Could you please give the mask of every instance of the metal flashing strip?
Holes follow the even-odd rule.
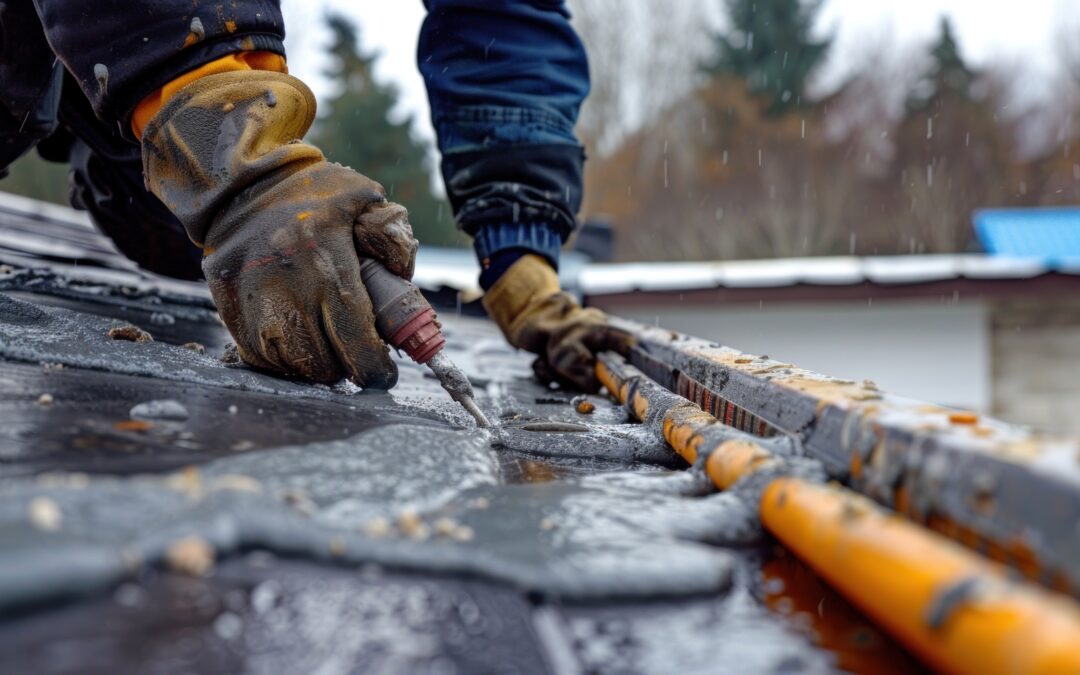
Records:
[[[598,358],[597,377],[636,419],[662,433],[675,452],[696,465],[717,490],[731,490],[757,507],[764,527],[858,607],[930,665],[947,673],[1073,673],[1080,669],[1080,607],[1067,598],[1010,577],[1005,569],[920,526],[907,522],[845,487],[821,484],[824,479],[819,464],[804,457],[797,440],[787,436],[759,440],[726,425],[688,401],[668,391],[617,355],[606,353]]]
[[[867,380],[860,383],[826,376],[766,357],[759,357],[673,332],[618,320],[618,325],[638,336],[638,346],[630,357],[635,366],[647,360],[665,366],[677,382],[681,377],[798,440],[808,455],[822,462],[829,476],[918,522],[945,534],[1051,588],[1080,597],[1080,444],[1076,439],[1054,439],[975,414],[888,395]]]

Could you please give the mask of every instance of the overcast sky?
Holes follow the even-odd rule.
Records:
[[[1065,23],[1070,22],[1079,0],[825,0],[818,30],[837,36],[825,76],[839,77],[857,55],[873,44],[887,44],[902,48],[927,42],[935,36],[939,15],[946,14],[952,17],[963,53],[975,65],[997,62],[1023,65],[1036,91],[1044,91],[1055,70],[1055,53]],[[417,133],[431,138],[425,92],[415,65],[417,34],[425,12],[421,0],[283,0],[288,36],[287,45],[291,72],[306,80],[320,96],[328,91],[325,81],[318,75],[323,64],[319,58],[328,37],[319,20],[329,8],[356,19],[361,27],[363,45],[380,50],[384,56],[378,64],[377,77],[397,84],[403,96],[400,111],[418,116]],[[674,2],[698,2],[704,5],[715,4],[715,0],[670,0]],[[1073,21],[1074,33],[1080,40],[1080,22]]]

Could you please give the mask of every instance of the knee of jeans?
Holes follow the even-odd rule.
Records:
[[[579,145],[571,123],[563,115],[551,110],[497,106],[469,106],[442,113],[436,118],[436,126],[441,152],[460,152],[505,146],[567,144],[565,145]]]

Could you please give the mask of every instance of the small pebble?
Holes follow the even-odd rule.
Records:
[[[329,550],[331,554],[336,557],[340,557],[344,555],[346,549],[344,540],[339,537],[333,537],[329,543]]]
[[[587,400],[583,400],[578,402],[576,406],[576,411],[580,414],[587,415],[593,413],[595,409],[595,405],[591,402]]]
[[[412,509],[406,509],[399,514],[398,521],[398,527],[402,533],[411,538],[418,540],[426,539],[429,535],[429,528],[424,523],[416,511]]]
[[[154,423],[144,420],[135,420],[129,419],[119,421],[113,424],[113,428],[119,431],[146,432],[154,428]]]
[[[549,518],[543,518],[540,523],[540,528],[546,531],[554,529],[556,526],[555,522]]]
[[[261,583],[252,590],[251,597],[251,603],[252,607],[257,614],[263,614],[269,611],[275,607],[281,595],[281,585],[276,581],[272,580],[268,580]]]
[[[169,475],[165,480],[165,485],[171,489],[184,494],[193,499],[200,499],[203,495],[203,485],[201,475],[197,467],[193,466],[188,466],[177,472]]]
[[[368,521],[364,526],[364,530],[367,535],[374,538],[381,538],[387,536],[390,531],[390,524],[385,518],[379,517],[375,517]]]
[[[62,512],[56,502],[46,497],[35,497],[28,505],[27,514],[31,525],[38,530],[53,532],[60,530],[62,520]]]
[[[971,425],[978,423],[979,417],[977,413],[969,411],[957,411],[949,413],[949,421],[954,424]]]
[[[221,360],[224,364],[231,366],[237,366],[242,364],[242,360],[239,355],[238,349],[235,343],[228,343],[225,348]]]
[[[205,354],[205,346],[200,343],[196,342],[187,342],[182,345],[183,348],[193,351],[200,354]]]
[[[125,608],[138,608],[145,604],[146,598],[146,591],[139,585],[132,583],[124,583],[118,587],[114,593],[113,597],[116,603]]]
[[[230,415],[234,415],[238,413],[238,407],[235,405],[229,405],[227,410]]]
[[[281,495],[285,502],[303,515],[312,515],[316,509],[314,502],[304,493],[295,489],[290,489],[285,491]]]
[[[243,621],[237,614],[227,611],[218,616],[214,623],[214,632],[221,638],[227,640],[231,640],[239,636],[243,630]]]
[[[434,524],[435,532],[440,536],[448,537],[452,536],[459,526],[457,522],[450,518],[446,517],[438,518]]]
[[[456,528],[452,535],[452,538],[458,541],[463,542],[473,541],[475,534],[473,528],[463,525]]]
[[[107,333],[108,337],[115,340],[129,341],[139,343],[153,342],[153,338],[151,334],[131,324],[112,328]]]
[[[42,393],[37,400],[37,404],[43,406],[48,406],[54,404],[54,398],[52,394],[46,393]]]
[[[203,538],[192,536],[176,540],[169,545],[165,553],[165,562],[169,569],[174,572],[194,577],[203,577],[213,570],[215,559],[215,552],[212,546]]]

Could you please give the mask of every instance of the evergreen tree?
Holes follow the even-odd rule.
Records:
[[[907,108],[894,133],[895,148],[894,169],[898,182],[910,205],[906,231],[914,251],[951,252],[968,250],[974,243],[969,217],[974,209],[998,206],[1012,206],[1026,198],[1026,188],[1018,172],[1013,128],[996,114],[1003,104],[1004,92],[991,86],[984,74],[974,70],[965,63],[948,19],[943,16],[937,38],[928,51],[929,66],[907,96]]]
[[[813,23],[821,4],[821,0],[727,0],[727,12],[731,26],[730,33],[717,35],[717,56],[706,68],[707,72],[718,75],[729,74],[743,79],[752,94],[768,97],[767,113],[777,114],[805,105],[806,82],[810,74],[823,59],[831,43],[831,39],[816,41],[811,38]]]
[[[978,75],[965,63],[955,38],[951,22],[946,15],[940,18],[939,37],[930,50],[931,64],[909,97],[908,106],[913,109],[926,109],[935,98],[951,93],[963,101],[972,99],[971,89]]]
[[[449,204],[433,196],[431,189],[431,174],[426,166],[427,146],[413,138],[410,132],[412,117],[395,123],[389,120],[389,113],[398,100],[396,87],[374,81],[373,70],[379,54],[362,51],[356,28],[347,18],[333,14],[326,19],[333,34],[333,41],[329,51],[334,58],[334,66],[326,73],[337,84],[338,92],[326,102],[330,114],[319,120],[313,132],[314,140],[331,160],[350,166],[380,182],[385,188],[389,198],[407,207],[415,234],[422,244],[459,245],[463,240],[454,225]]]

